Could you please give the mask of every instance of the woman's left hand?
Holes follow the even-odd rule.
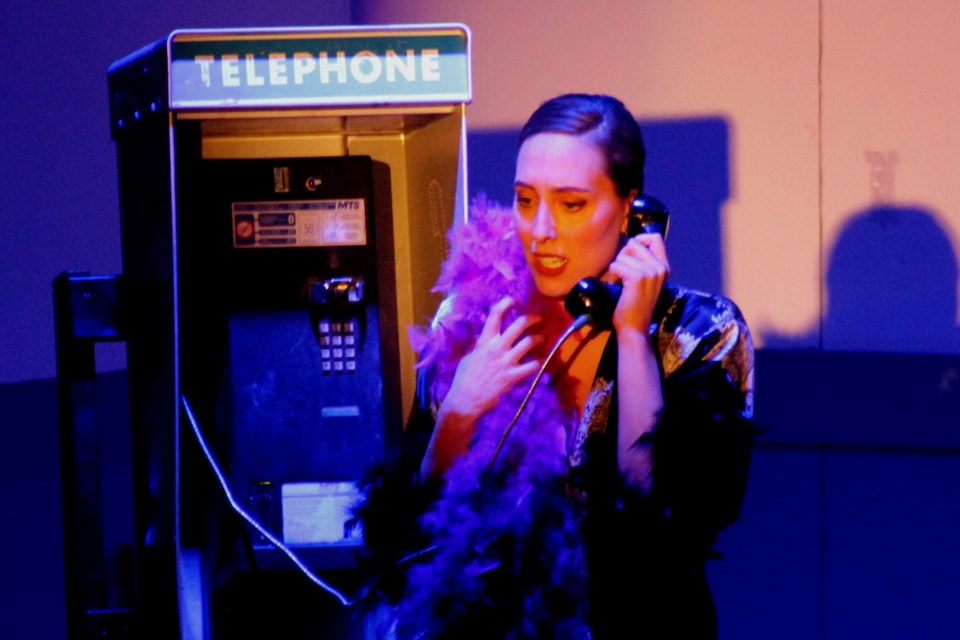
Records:
[[[613,276],[621,281],[623,290],[614,312],[613,321],[614,328],[619,332],[624,329],[635,329],[647,333],[660,292],[670,272],[670,268],[663,237],[655,233],[646,233],[629,238],[609,267],[608,277]]]
[[[618,350],[618,384],[630,392],[620,391],[619,396],[618,441],[618,467],[627,484],[645,493],[652,488],[654,463],[651,447],[641,445],[644,437],[655,428],[657,416],[663,409],[663,396],[657,357],[649,338],[649,328],[660,293],[670,271],[663,239],[659,234],[642,234],[629,239],[610,266],[607,277],[620,279],[623,289],[613,315],[613,324],[617,334]]]

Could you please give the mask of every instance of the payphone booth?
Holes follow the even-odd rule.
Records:
[[[466,213],[465,108],[471,97],[468,30],[455,25],[178,32],[115,63],[109,70],[112,129],[118,156],[129,385],[134,445],[137,610],[142,637],[234,637],[263,631],[270,637],[362,637],[367,631],[354,612],[301,576],[290,556],[230,508],[232,499],[313,571],[349,593],[362,533],[347,525],[359,478],[401,432],[404,415],[414,396],[414,357],[405,338],[408,325],[429,321],[438,301],[431,292],[444,254],[447,228]]]

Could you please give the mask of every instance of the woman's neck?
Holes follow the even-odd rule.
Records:
[[[592,385],[603,350],[610,335],[610,331],[598,331],[591,325],[586,325],[570,335],[558,349],[550,368],[552,374],[559,379],[565,379],[568,383],[572,383],[573,399],[581,413]],[[541,329],[541,333],[545,339],[545,348],[549,350],[553,348],[556,342],[569,327],[573,320],[572,316],[566,311],[563,299],[541,297],[537,301],[543,315],[544,323]]]

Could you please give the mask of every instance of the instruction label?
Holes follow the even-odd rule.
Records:
[[[356,484],[351,482],[320,482],[316,483],[284,483],[281,489],[283,529],[284,542],[293,545],[362,545],[362,529],[352,528],[347,524],[352,517],[352,508],[361,500],[361,494]]]
[[[361,198],[317,200],[232,203],[233,243],[234,248],[361,246],[367,245],[366,212],[365,200]]]

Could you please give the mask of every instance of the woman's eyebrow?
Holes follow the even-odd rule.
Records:
[[[554,187],[550,189],[551,192],[560,193],[590,193],[591,189],[587,187],[571,185],[565,185],[567,186]],[[514,182],[514,188],[525,188],[534,189],[534,186],[518,180]]]

